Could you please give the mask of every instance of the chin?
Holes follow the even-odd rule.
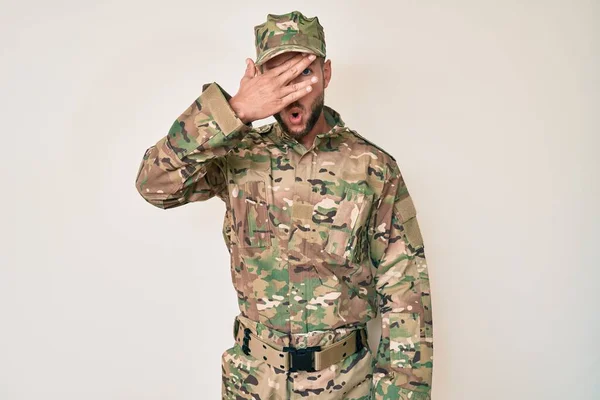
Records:
[[[296,125],[290,126],[284,117],[283,119],[280,113],[273,116],[281,126],[284,131],[289,135],[297,140],[298,140],[307,135],[309,130],[306,122],[300,126]]]
[[[295,126],[292,128],[286,123],[285,122],[282,124],[285,131],[289,134],[295,137],[298,136],[304,136],[306,128],[306,124],[305,124],[301,126]]]
[[[288,125],[287,129],[288,127],[288,132],[295,135],[299,135],[304,133],[306,129],[306,125],[303,125],[298,127],[296,125],[294,128],[290,129]]]

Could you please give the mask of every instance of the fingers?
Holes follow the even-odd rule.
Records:
[[[295,78],[303,72],[307,67],[311,65],[316,58],[316,56],[312,54],[308,56],[303,56],[298,62],[294,64],[289,68],[280,74],[278,78],[278,82],[282,85],[286,84]]]
[[[304,82],[296,84],[287,86],[290,88],[297,86],[297,90],[294,90],[290,93],[281,98],[280,107],[284,108],[293,102],[303,97],[312,91],[312,86],[308,85],[303,85]]]
[[[289,58],[283,63],[269,70],[268,70],[267,74],[272,75],[270,76],[276,77],[280,75],[284,72],[289,69],[300,61],[307,56],[307,53],[301,53]]]
[[[292,93],[299,91],[304,90],[309,94],[312,90],[312,85],[316,83],[318,79],[315,75],[310,79],[306,79],[302,81],[293,84],[287,85],[280,89],[280,97],[284,97]]]

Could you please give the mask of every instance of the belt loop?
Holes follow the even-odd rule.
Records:
[[[243,345],[242,348],[243,352],[247,355],[250,355],[250,349],[248,345],[251,338],[250,335],[251,331],[249,328],[245,328],[244,331]]]
[[[234,340],[237,338],[237,334],[239,329],[239,321],[237,317],[237,315],[234,320],[233,328]]]
[[[364,346],[363,339],[363,329],[361,328],[356,331],[356,338],[355,336],[356,342],[356,352],[358,352],[362,350]]]

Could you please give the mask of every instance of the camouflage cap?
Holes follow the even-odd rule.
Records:
[[[308,18],[298,11],[293,11],[289,13],[280,15],[268,14],[266,22],[255,27],[255,40],[257,56],[255,64],[259,66],[274,57],[280,54],[291,51],[310,53],[323,57],[326,57],[326,50],[324,32],[323,28],[319,22],[317,17]]]

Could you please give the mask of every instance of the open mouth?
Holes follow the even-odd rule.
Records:
[[[302,112],[301,114],[300,110],[296,109],[289,113],[289,117],[290,123],[296,125],[301,123],[302,121]]]

